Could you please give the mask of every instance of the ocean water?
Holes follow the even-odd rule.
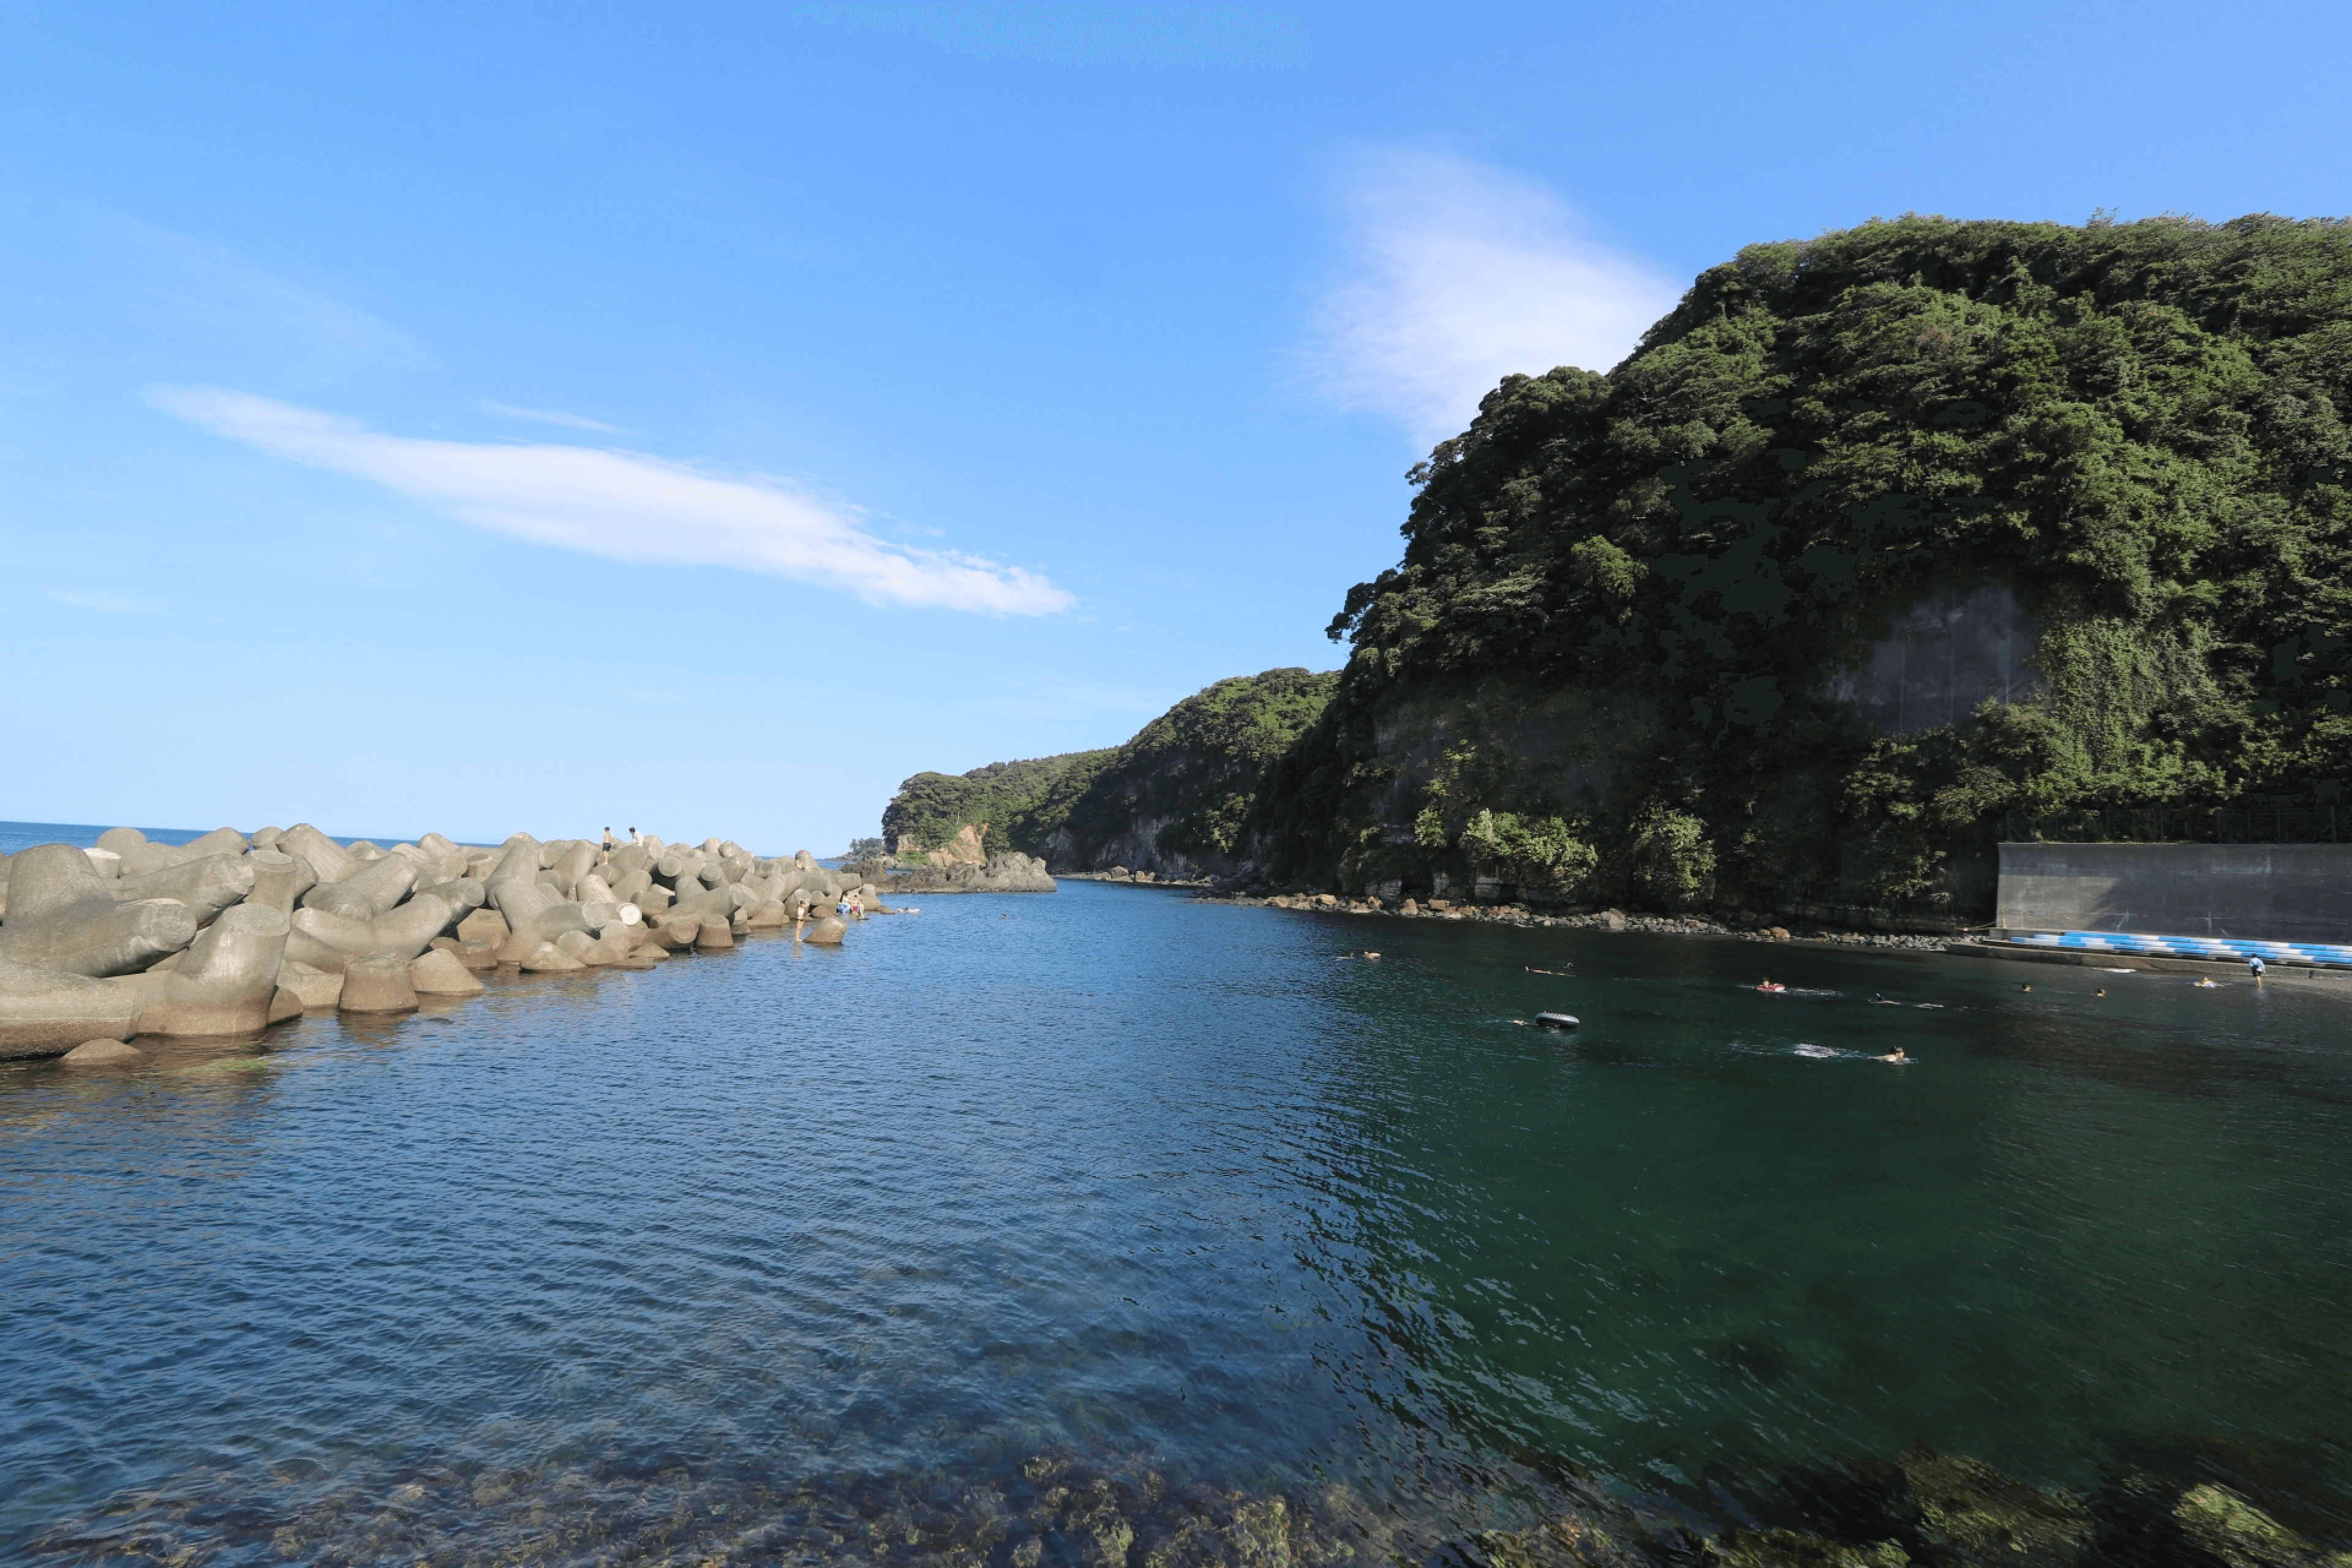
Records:
[[[173,1048],[135,1071],[0,1068],[0,1559],[41,1562],[758,1562],[906,1558],[1014,1567],[1128,1562],[1124,1538],[1075,1529],[1023,1544],[1020,1510],[1078,1498],[1224,1498],[1231,1540],[1252,1498],[1418,1523],[1423,1542],[1523,1518],[1544,1476],[1670,1510],[1706,1530],[1750,1521],[1795,1470],[1878,1463],[1920,1443],[2085,1496],[2133,1464],[2206,1464],[2312,1536],[2352,1537],[2352,1058],[2347,999],[2286,984],[2191,992],[2181,977],[1234,908],[1156,889],[1069,882],[1054,896],[932,897],[825,952],[772,938],[638,972],[494,980],[489,994],[393,1020],[306,1018],[254,1041]],[[1515,1023],[1546,1008],[1581,1016],[1572,1036]]]

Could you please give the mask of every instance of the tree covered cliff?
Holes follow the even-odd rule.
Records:
[[[992,824],[986,845],[1041,856],[1057,868],[1093,868],[1121,863],[1168,873],[1237,871],[1258,852],[1250,837],[1261,775],[1304,735],[1329,699],[1339,675],[1286,668],[1222,680],[1178,703],[1119,747],[995,765],[959,776],[927,773],[908,780],[884,813],[883,826],[893,848],[907,833],[924,849],[945,845],[966,825]]]
[[[2084,805],[2334,798],[2352,762],[2352,231],[2337,221],[2160,219],[2077,226],[1913,217],[1748,250],[1706,274],[1615,371],[1507,377],[1469,427],[1416,468],[1400,565],[1351,590],[1329,631],[1352,649],[1330,707],[1269,776],[1256,819],[1278,874],[1360,885],[1484,875],[1542,896],[1632,898],[1654,904],[1813,898],[1953,908],[1957,867],[1983,852],[2003,821]],[[2035,629],[2029,681],[1930,726],[1874,723],[1853,701],[1851,679],[1918,608],[1994,585]]]

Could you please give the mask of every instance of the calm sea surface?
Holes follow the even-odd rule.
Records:
[[[920,915],[869,921],[831,952],[770,938],[654,970],[494,982],[488,995],[387,1022],[304,1018],[254,1043],[170,1050],[137,1072],[0,1068],[0,1558],[41,1561],[775,1561],[804,1530],[869,1528],[877,1499],[1008,1496],[1045,1461],[1255,1493],[1336,1483],[1482,1521],[1477,1479],[1560,1462],[1719,1526],[1789,1466],[1884,1458],[1922,1441],[2044,1485],[2088,1489],[2136,1455],[2195,1448],[2238,1456],[2308,1532],[2351,1535],[2352,1002],[2284,985],[2192,992],[2180,978],[1601,933],[1510,931],[1205,905],[1160,890],[1068,882],[1055,896],[924,898]],[[1583,1016],[1565,1038],[1513,1024],[1548,1007]],[[1916,1067],[1864,1059],[1900,1042]],[[1790,994],[1748,990],[1766,966]]]

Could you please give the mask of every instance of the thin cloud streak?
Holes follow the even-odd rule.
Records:
[[[472,523],[522,539],[633,563],[723,565],[837,588],[874,604],[1011,615],[1042,615],[1069,609],[1076,599],[1036,574],[964,554],[891,545],[865,531],[859,511],[769,477],[729,477],[641,453],[559,445],[487,444],[393,437],[372,431],[357,421],[247,394],[205,388],[159,388],[149,395],[155,406],[216,434],[244,442],[282,459],[370,479]]]
[[[501,416],[518,418],[608,434],[624,434],[619,427],[581,416],[560,411],[532,409],[489,400],[482,400],[479,406],[487,412]]]
[[[1308,359],[1309,377],[1327,401],[1339,407],[1373,412],[1399,423],[1425,446],[1465,428],[1483,396],[1507,373],[1538,374],[1563,363],[1605,372],[1633,350],[1643,331],[1677,301],[1681,287],[1652,265],[1586,238],[1573,213],[1558,196],[1532,180],[1465,159],[1425,153],[1391,153],[1359,160],[1343,185],[1351,262],[1346,278],[1321,302]]]

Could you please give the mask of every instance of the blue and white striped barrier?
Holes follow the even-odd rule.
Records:
[[[2240,939],[2091,931],[2034,932],[2010,939],[2017,944],[2093,952],[2242,962],[2259,955],[2268,963],[2284,963],[2352,967],[2352,944],[2292,942]]]

